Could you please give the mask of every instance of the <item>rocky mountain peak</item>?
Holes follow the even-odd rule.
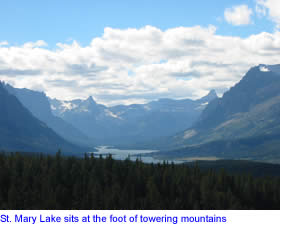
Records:
[[[201,100],[204,102],[209,102],[214,99],[218,97],[215,90],[213,89],[211,90],[210,90],[208,94],[200,99]]]

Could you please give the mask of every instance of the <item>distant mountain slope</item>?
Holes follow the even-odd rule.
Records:
[[[59,148],[64,152],[71,153],[79,151],[82,151],[82,149],[66,141],[58,135],[45,124],[33,116],[19,101],[14,95],[9,94],[2,84],[0,82],[0,113],[1,111],[0,120],[0,150],[11,151],[46,152],[56,152]]]
[[[206,129],[214,127],[218,125],[222,122],[226,121],[233,118],[237,114],[249,112],[259,104],[263,104],[268,101],[272,98],[276,98],[280,96],[280,76],[277,72],[267,71],[265,65],[260,65],[249,70],[239,83],[237,84],[224,94],[222,98],[217,99],[207,106],[203,112],[199,121],[195,124],[195,128]]]
[[[242,79],[242,80],[224,94],[222,98],[218,98],[212,101],[204,110],[201,115],[199,120],[189,129],[174,137],[175,141],[179,141],[184,144],[198,144],[215,140],[235,139],[266,134],[280,134],[280,77],[279,72],[266,71],[266,65],[260,65],[250,69]],[[277,69],[277,65],[268,67]]]
[[[252,158],[272,158],[279,159],[280,155],[280,72],[280,65],[260,65],[250,69],[238,84],[233,87],[220,98],[216,99],[209,103],[202,113],[199,120],[190,128],[160,143],[160,147],[164,149],[174,149],[181,148],[163,155],[173,156],[175,151],[177,155],[192,156],[204,156],[205,152],[209,156],[239,157]],[[244,142],[252,142],[253,144],[245,147]],[[262,142],[264,147],[257,148]],[[250,139],[257,139],[254,142]]]
[[[161,151],[153,154],[156,158],[169,160],[170,159],[178,159],[195,160],[199,157],[204,158],[208,157],[209,159],[214,157],[220,159],[256,160],[264,162],[279,163],[280,155],[280,135],[272,135],[268,134],[259,136],[243,138],[228,140],[230,139],[222,140],[218,140],[205,143],[197,145],[184,147],[172,150],[166,151]]]
[[[85,146],[89,146],[93,144],[91,140],[84,134],[78,129],[74,127],[69,123],[60,118],[53,115],[51,111],[50,104],[46,95],[42,92],[35,91],[28,89],[21,89],[15,88],[7,84],[5,87],[8,91],[10,93],[16,96],[21,103],[37,118],[47,124],[48,127],[52,128],[55,132],[68,141],[80,145]]]
[[[92,97],[85,100],[61,101],[54,99],[50,99],[51,108],[53,113],[81,130],[89,136],[97,139],[100,144],[107,144],[134,143],[137,141],[143,141],[162,136],[169,136],[185,129],[191,126],[193,122],[197,120],[203,110],[209,102],[217,97],[214,89],[206,96],[198,100],[193,101],[188,99],[182,100],[162,99],[145,104],[121,105],[109,107],[96,103]]]

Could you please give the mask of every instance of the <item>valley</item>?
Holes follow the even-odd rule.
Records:
[[[65,101],[49,98],[43,93],[26,89],[20,89],[14,88],[10,85],[4,84],[2,92],[7,90],[6,96],[10,94],[16,97],[21,105],[25,108],[57,134],[66,141],[77,146],[81,149],[91,152],[95,146],[110,145],[116,148],[104,153],[116,154],[121,159],[126,158],[120,149],[142,149],[141,153],[145,153],[144,160],[149,161],[156,159],[172,161],[204,159],[241,159],[265,162],[279,163],[280,153],[280,65],[266,65],[262,64],[251,68],[238,83],[219,98],[213,89],[205,96],[196,100],[185,99],[181,100],[167,99],[161,99],[144,104],[118,105],[109,107],[98,103],[91,96],[85,100],[80,99]],[[30,149],[26,149],[30,151],[40,151],[40,148]],[[64,147],[63,152],[70,153]],[[147,150],[155,150],[149,154]],[[7,151],[14,148],[6,148]],[[59,149],[54,147],[55,152]],[[18,148],[22,150],[27,148]]]

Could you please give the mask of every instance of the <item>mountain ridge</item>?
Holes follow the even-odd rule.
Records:
[[[164,98],[144,104],[118,105],[111,107],[107,107],[101,104],[97,104],[92,97],[82,100],[78,99],[69,101],[63,101],[55,99],[50,99],[51,108],[53,113],[59,117],[70,123],[90,137],[95,138],[99,144],[117,145],[124,142],[133,143],[139,140],[142,141],[149,140],[152,138],[162,136],[169,136],[191,126],[192,122],[196,120],[208,102],[217,97],[215,91],[210,91],[209,94],[200,99],[194,100],[187,99],[177,100]]]
[[[237,152],[243,149],[244,153],[237,155],[246,157],[247,153],[249,158],[266,158],[271,156],[275,161],[279,161],[280,155],[280,80],[279,69],[280,65],[259,65],[250,69],[241,80],[236,85],[231,88],[220,98],[215,99],[208,104],[202,113],[198,121],[186,130],[168,138],[159,143],[154,144],[164,151],[162,154],[168,156],[173,155],[176,151],[181,157],[183,148],[185,157],[191,152],[196,156],[200,155],[204,156],[204,153],[225,156],[222,152],[230,152],[230,150],[226,145],[235,145]],[[250,145],[246,147],[243,145],[247,138],[250,143],[252,138],[263,140],[263,138],[268,139],[268,136],[272,136],[268,143],[263,143],[265,147],[273,150],[271,154],[265,150],[259,149],[260,155],[253,152]],[[225,157],[235,157],[232,151],[231,154]],[[216,149],[217,143],[221,143],[218,149]],[[207,145],[207,150],[203,147]],[[217,150],[210,151],[211,148]],[[271,144],[276,147],[272,148]]]
[[[8,92],[16,96],[21,103],[37,118],[43,122],[52,129],[56,132],[62,137],[68,141],[78,145],[84,146],[88,146],[92,145],[92,141],[83,133],[78,129],[74,127],[69,123],[66,122],[62,119],[52,114],[50,104],[48,98],[45,93],[24,88],[15,88],[8,84],[4,84],[4,86]]]
[[[51,129],[44,123],[36,118],[32,113],[21,104],[17,97],[7,91],[0,81],[0,109],[1,113],[0,122],[0,149],[6,151],[40,152],[54,153],[60,149],[65,153],[74,153],[83,151],[83,149],[66,141]]]

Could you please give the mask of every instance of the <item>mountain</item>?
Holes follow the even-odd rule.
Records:
[[[25,108],[16,97],[8,92],[1,82],[0,85],[0,113],[1,111],[0,120],[0,149],[7,151],[39,152],[55,152],[59,149],[66,153],[74,153],[83,151],[84,150],[66,141],[58,135],[44,123],[42,122],[32,115],[32,113]]]
[[[8,84],[4,85],[8,92],[16,96],[21,103],[37,118],[43,122],[49,127],[53,129],[55,132],[68,141],[78,145],[87,146],[93,145],[92,141],[84,134],[78,129],[74,127],[59,117],[53,115],[51,111],[50,104],[48,98],[45,93],[23,88],[21,89],[15,88]]]
[[[190,128],[174,136],[167,139],[163,142],[161,147],[166,148],[177,149],[170,152],[164,152],[163,155],[170,156],[177,155],[186,157],[193,156],[216,156],[224,158],[233,158],[237,157],[261,159],[270,158],[276,160],[280,158],[280,65],[260,65],[250,69],[241,80],[241,81],[224,94],[222,98],[217,98],[209,103],[202,113],[198,121]]]
[[[96,144],[105,144],[107,138],[115,134],[117,130],[114,126],[118,125],[118,121],[107,108],[106,106],[96,103],[91,96],[87,99],[83,100],[78,99],[70,101],[62,101],[55,99],[50,99],[51,108],[54,115],[56,115],[80,130],[90,137],[96,139]]]
[[[90,137],[97,139],[97,144],[103,144],[116,145],[125,143],[132,144],[137,141],[141,142],[150,140],[157,137],[165,136],[169,136],[181,131],[191,126],[198,118],[203,110],[209,102],[218,97],[213,89],[207,96],[197,100],[186,99],[182,100],[162,99],[144,104],[120,105],[112,107],[108,107],[96,103],[92,97],[84,100],[61,101],[56,99],[50,99],[52,113],[70,123]]]

